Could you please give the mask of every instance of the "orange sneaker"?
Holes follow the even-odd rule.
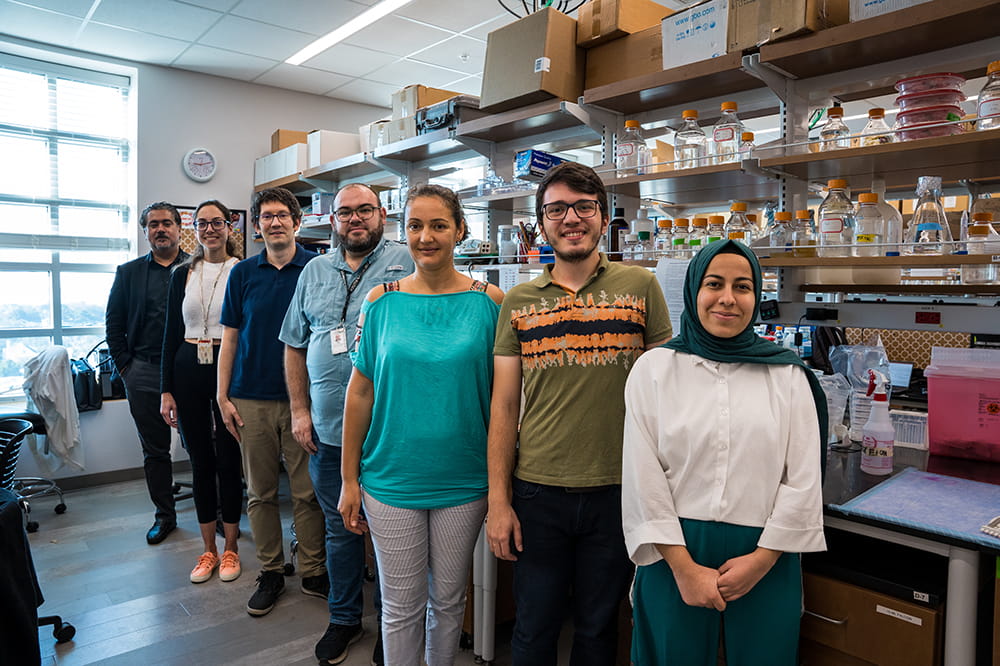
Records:
[[[219,572],[220,579],[224,582],[228,582],[236,580],[241,574],[241,568],[239,556],[236,552],[227,550],[222,554]]]
[[[210,579],[214,571],[219,564],[219,559],[217,555],[211,552],[205,552],[198,558],[198,562],[195,568],[191,571],[190,580],[193,583],[201,583]]]

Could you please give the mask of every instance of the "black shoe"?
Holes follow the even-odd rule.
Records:
[[[262,616],[268,614],[274,607],[278,598],[284,590],[284,579],[281,571],[262,571],[257,578],[258,587],[247,604],[247,612],[252,616]]]
[[[176,522],[164,519],[156,519],[153,525],[148,531],[146,535],[147,544],[153,545],[158,544],[165,540],[168,535],[176,528]]]
[[[315,648],[315,655],[320,665],[323,666],[342,663],[347,657],[350,645],[359,640],[363,634],[363,629],[361,623],[349,626],[330,624]]]
[[[381,631],[380,625],[377,629],[377,633],[376,640],[373,651],[371,661],[372,666],[384,666],[385,663]]]
[[[330,584],[328,574],[324,574],[315,576],[302,577],[300,583],[300,588],[303,593],[309,595],[324,599],[327,599],[329,595]]]

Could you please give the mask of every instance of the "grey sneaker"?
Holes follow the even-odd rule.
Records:
[[[325,599],[327,599],[329,595],[330,584],[328,574],[324,574],[315,576],[302,577],[300,583],[300,589],[305,594]]]
[[[284,579],[282,573],[278,571],[262,571],[257,578],[258,587],[247,604],[247,612],[252,616],[262,616],[268,614],[273,608],[284,589]]]
[[[363,635],[363,626],[359,623],[351,626],[337,625],[331,623],[323,636],[315,646],[315,654],[320,666],[339,664],[347,658],[350,645],[361,639]]]

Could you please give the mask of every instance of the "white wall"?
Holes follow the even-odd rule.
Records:
[[[270,135],[276,129],[357,131],[359,126],[388,115],[386,109],[186,71],[110,58],[4,37],[0,41],[0,49],[26,57],[64,59],[66,63],[86,67],[88,61],[106,64],[111,69],[136,75],[137,122],[136,171],[137,190],[135,236],[137,255],[149,251],[136,218],[146,204],[162,200],[189,207],[208,199],[218,199],[232,208],[249,209],[253,187],[253,159],[270,152]],[[87,469],[81,473],[65,468],[54,475],[58,478],[142,467],[140,444],[125,401],[106,403],[102,411],[82,414],[81,427]],[[216,176],[207,183],[198,183],[185,177],[180,162],[187,151],[197,146],[212,150],[219,164]],[[37,474],[35,462],[25,450],[18,472],[23,476]],[[175,446],[181,460],[187,456]]]

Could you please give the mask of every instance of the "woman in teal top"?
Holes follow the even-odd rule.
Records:
[[[405,207],[406,240],[417,270],[407,278],[372,289],[363,307],[353,357],[355,366],[347,391],[343,429],[341,513],[346,527],[353,532],[371,531],[379,566],[382,597],[382,638],[387,665],[419,665],[422,656],[428,666],[451,665],[455,660],[464,613],[466,583],[474,546],[486,512],[487,476],[486,446],[492,375],[492,344],[503,293],[494,286],[473,280],[454,269],[454,248],[468,233],[458,197],[448,188],[426,184],[410,190]]]

